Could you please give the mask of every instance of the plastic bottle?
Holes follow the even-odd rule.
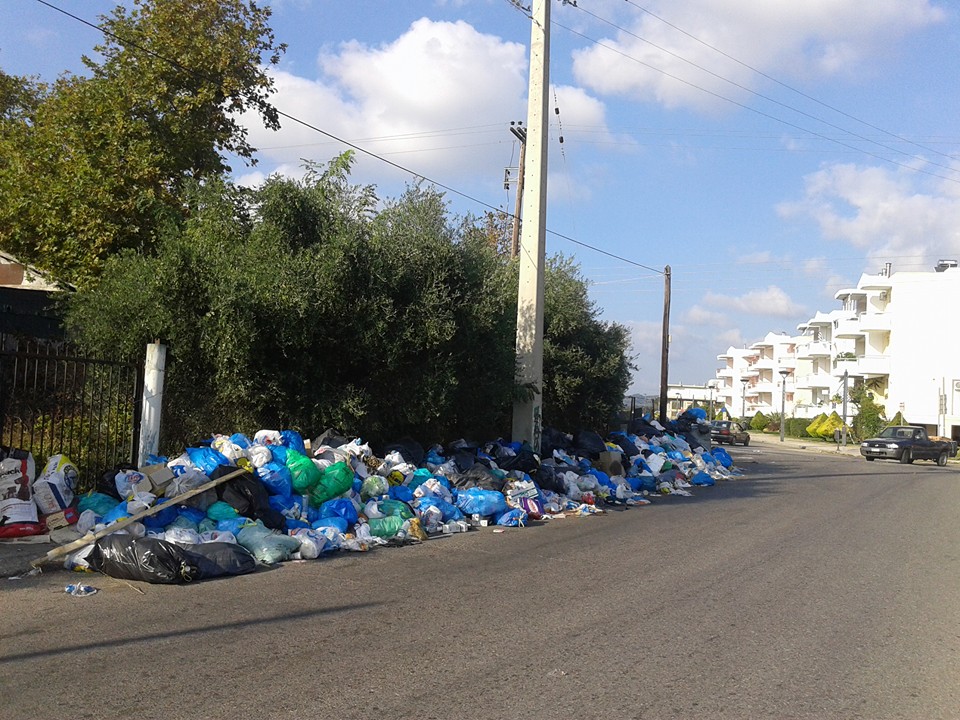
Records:
[[[80,597],[91,595],[97,593],[98,589],[88,585],[78,584],[70,584],[65,587],[65,592],[73,596]]]

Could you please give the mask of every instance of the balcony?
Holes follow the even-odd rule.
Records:
[[[814,373],[796,377],[795,382],[796,389],[820,389],[832,387],[835,383],[834,377],[829,373]]]
[[[891,319],[889,315],[885,313],[864,313],[859,317],[861,331],[870,332],[889,332],[891,329]]]
[[[865,377],[877,377],[889,375],[890,369],[890,358],[886,355],[864,355],[857,358],[857,372]]]
[[[830,357],[832,354],[832,343],[822,341],[818,341],[798,346],[796,356],[799,359],[811,359],[815,357]]]
[[[860,325],[859,315],[847,318],[839,319],[836,322],[833,334],[834,339],[843,338],[856,338],[861,337],[864,333]]]

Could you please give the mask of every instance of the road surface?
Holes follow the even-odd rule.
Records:
[[[751,446],[729,450],[746,474],[742,479],[694,491],[694,498],[657,498],[653,505],[494,533],[490,528],[413,545],[281,566],[250,575],[177,588],[86,576],[102,592],[84,599],[67,596],[62,587],[77,576],[58,571],[27,581],[0,580],[0,718],[126,718],[149,719],[248,718],[531,718],[956,719],[960,712],[960,471],[919,462],[909,466]]]

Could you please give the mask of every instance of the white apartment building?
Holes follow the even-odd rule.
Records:
[[[795,386],[794,380],[797,364],[796,347],[801,338],[785,334],[770,332],[763,339],[745,348],[731,347],[723,354],[717,356],[726,365],[717,371],[718,396],[729,415],[735,417],[751,417],[759,411],[767,415],[785,408],[789,417],[794,406]]]
[[[770,333],[761,341],[746,348],[730,348],[717,359],[725,364],[717,372],[718,398],[733,417],[780,411],[782,405],[789,417],[814,417],[822,412],[842,411],[842,388],[865,384],[890,419],[900,411],[909,423],[925,426],[930,433],[960,439],[960,339],[949,321],[953,309],[960,307],[960,269],[955,261],[940,261],[933,272],[891,272],[890,263],[878,275],[863,274],[855,287],[841,290],[834,295],[842,307],[829,313],[817,312],[814,317],[798,326],[799,336]]]

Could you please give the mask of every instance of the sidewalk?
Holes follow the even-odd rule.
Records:
[[[751,432],[751,447],[755,446],[773,449],[777,448],[785,450],[804,451],[836,456],[845,455],[860,458],[859,443],[849,438],[845,447],[835,443],[812,439],[804,439],[785,437],[782,444],[778,435]]]

